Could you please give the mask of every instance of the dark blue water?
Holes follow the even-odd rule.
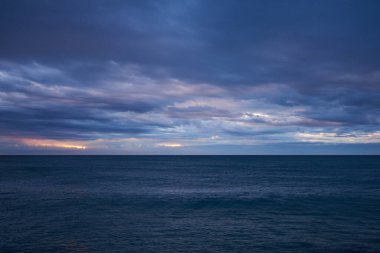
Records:
[[[219,252],[380,252],[380,157],[370,156],[150,156],[56,156],[1,156],[0,161],[0,252]]]

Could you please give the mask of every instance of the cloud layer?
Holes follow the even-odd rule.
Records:
[[[380,7],[378,1],[320,1],[316,2],[296,1],[147,1],[13,1],[0,2],[0,28],[3,35],[0,44],[0,153],[151,154],[259,154],[359,153],[380,154],[380,18],[375,11]]]

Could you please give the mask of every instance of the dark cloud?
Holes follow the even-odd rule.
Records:
[[[360,131],[368,133],[365,141],[378,131],[380,123],[380,32],[379,1],[371,0],[273,1],[223,0],[219,1],[83,0],[52,1],[2,0],[0,6],[0,129],[3,136],[20,136],[56,139],[76,139],[93,140],[115,136],[172,139],[200,139],[204,141],[216,132],[229,139],[230,144],[250,136],[260,141],[297,141],[297,133],[351,132]]]
[[[3,34],[0,47],[0,54],[4,59],[24,61],[28,60],[43,61],[58,64],[78,61],[96,63],[110,60],[141,65],[148,73],[157,74],[157,68],[164,69],[159,73],[178,78],[223,84],[252,84],[256,82],[273,82],[300,83],[304,89],[306,81],[310,85],[321,85],[319,73],[334,70],[344,72],[377,70],[379,63],[379,45],[380,33],[377,28],[380,24],[380,19],[376,11],[379,7],[378,1],[321,1],[312,3],[298,0],[284,1],[206,1],[76,1],[2,1],[0,28]]]

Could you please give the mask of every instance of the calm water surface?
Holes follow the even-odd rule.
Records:
[[[371,156],[64,156],[0,156],[0,252],[210,252],[380,252],[380,157]]]

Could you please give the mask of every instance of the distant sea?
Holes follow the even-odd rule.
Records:
[[[380,252],[380,156],[375,156],[0,156],[0,252],[156,252],[216,252]]]

